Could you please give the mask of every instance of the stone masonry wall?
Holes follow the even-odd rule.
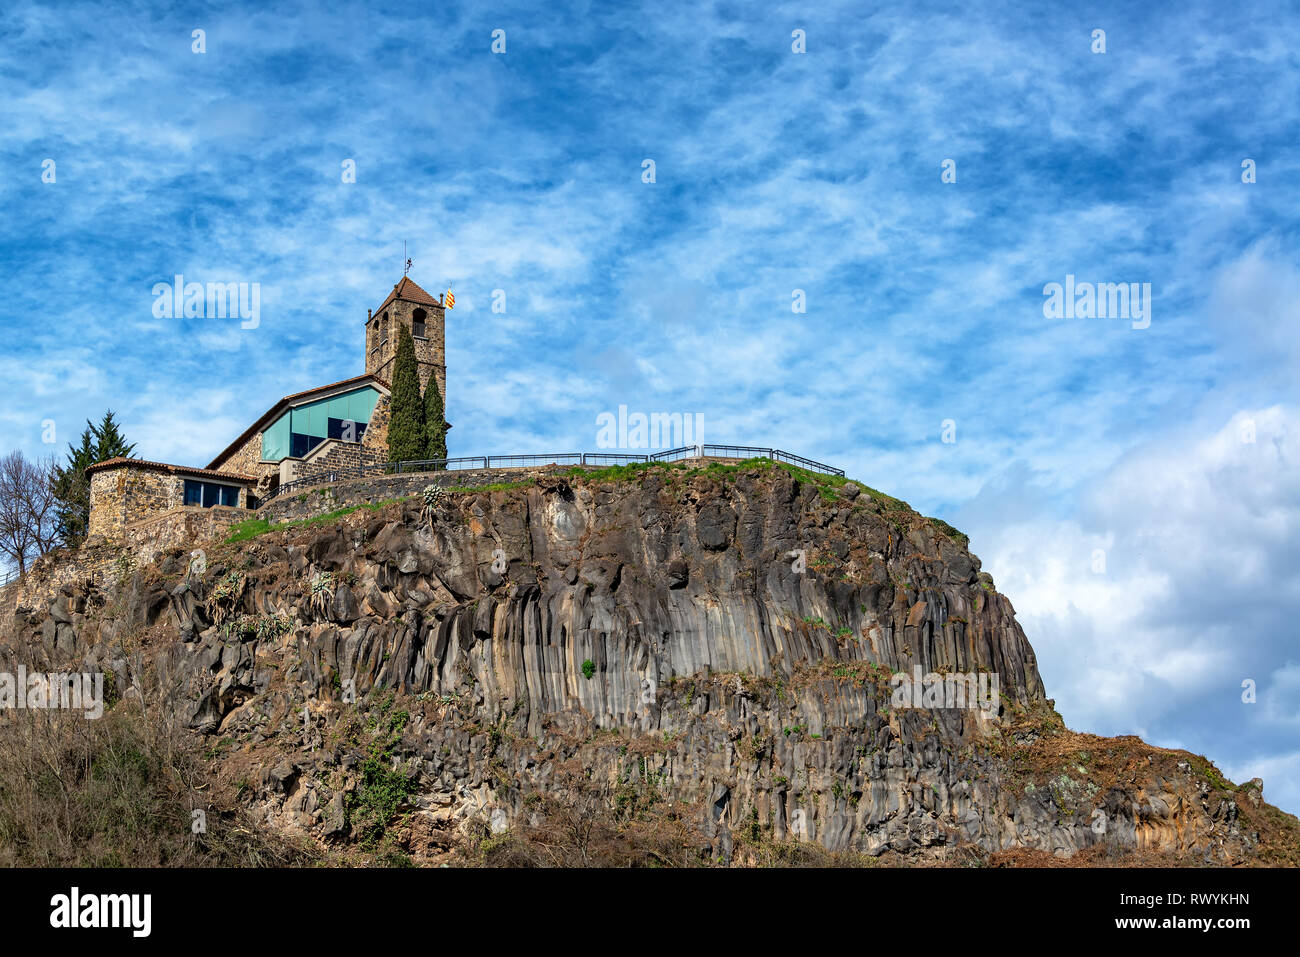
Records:
[[[448,487],[475,487],[499,483],[515,482],[564,473],[578,466],[564,465],[533,468],[509,468],[450,470],[384,475],[325,484],[299,492],[282,495],[260,507],[257,512],[258,516],[273,522],[289,521],[316,516],[344,507],[382,501],[417,494],[430,484]]]
[[[335,439],[329,439],[322,443],[308,456],[299,463],[292,480],[297,481],[308,480],[318,476],[323,481],[328,481],[328,476],[335,471],[365,465],[378,464],[386,460],[386,456],[360,442],[346,442]]]
[[[36,560],[22,578],[4,590],[4,610],[11,609],[10,600],[17,606],[32,608],[53,600],[63,588],[89,582],[99,584],[122,577],[135,568],[151,563],[165,552],[178,549],[192,551],[203,544],[225,539],[231,525],[250,517],[252,513],[245,508],[178,506],[127,526],[111,537],[91,539],[77,549],[60,549]]]
[[[183,503],[183,480],[178,476],[154,469],[119,467],[95,472],[91,474],[89,536],[117,537],[127,525],[159,512]]]
[[[477,487],[502,483],[512,483],[549,476],[562,475],[575,468],[590,471],[606,468],[608,464],[575,465],[568,464],[533,467],[507,467],[434,471],[382,475],[327,483],[282,495],[260,506],[257,515],[274,523],[312,517],[345,507],[404,497],[417,494],[430,484],[446,487]],[[693,457],[666,464],[695,468],[714,462],[725,463],[737,460],[712,457]]]
[[[445,308],[432,305],[423,305],[394,299],[382,312],[368,320],[365,344],[365,370],[378,376],[391,384],[396,351],[396,331],[399,324],[412,329],[414,309],[425,309],[426,315],[426,336],[414,338],[421,390],[425,389],[430,376],[435,373],[445,405],[447,400],[445,354]],[[386,342],[381,331],[385,312],[388,316]]]
[[[123,545],[139,565],[150,563],[161,553],[176,548],[189,549],[198,544],[224,539],[233,524],[252,517],[253,513],[249,509],[217,505],[212,507],[184,506],[172,509],[127,527],[123,534]]]
[[[381,394],[374,407],[369,424],[362,438],[362,444],[374,461],[386,461],[388,456],[388,427],[391,415],[391,402],[389,396]]]
[[[219,470],[258,478],[260,486],[271,476],[279,476],[279,463],[262,463],[262,432],[258,431],[226,458],[214,462],[212,467]]]

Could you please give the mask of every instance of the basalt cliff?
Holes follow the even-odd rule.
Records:
[[[546,472],[519,482],[466,488],[447,472],[422,478],[439,492],[373,483],[311,491],[228,537],[144,556],[123,554],[95,575],[79,575],[77,552],[42,566],[49,587],[10,596],[0,635],[3,670],[105,673],[109,706],[103,719],[9,711],[5,781],[42,746],[62,734],[61,753],[79,756],[41,793],[101,805],[95,783],[126,774],[148,798],[96,825],[93,810],[63,819],[12,783],[0,784],[0,827],[15,862],[61,862],[24,830],[41,824],[105,834],[89,863],[193,863],[253,860],[365,863],[746,865],[792,863],[926,864],[1073,863],[1293,864],[1300,858],[1300,825],[1263,801],[1260,782],[1234,787],[1202,756],[1068,731],[1053,708],[1014,612],[957,531],[867,487],[766,461]],[[997,679],[988,707],[898,701],[895,675]],[[130,813],[144,814],[162,846],[113,831]],[[140,757],[121,767],[122,741]],[[77,768],[92,798],[78,797]]]

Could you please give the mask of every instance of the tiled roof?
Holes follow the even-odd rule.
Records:
[[[125,457],[114,457],[86,468],[87,473],[107,469],[127,466],[167,472],[174,474],[202,476],[252,484],[256,482],[256,478],[240,474],[202,468],[194,468]]]
[[[364,380],[372,380],[386,389],[390,388],[388,383],[369,373],[367,373],[333,383],[317,387],[283,397],[277,404],[288,402],[320,392],[355,383],[360,383]]]
[[[288,405],[312,395],[352,384],[375,383],[387,391],[392,391],[388,383],[370,372],[333,383],[285,396],[279,400],[207,465],[210,469],[225,458],[232,454],[255,434],[272,418]]]
[[[441,307],[442,303],[431,295],[408,277],[403,277],[373,314],[380,314],[394,299],[399,299],[426,305]]]

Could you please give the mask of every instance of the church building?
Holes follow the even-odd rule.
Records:
[[[412,333],[422,391],[434,376],[446,404],[445,311],[450,303],[432,296],[407,276],[401,279],[377,308],[369,311],[365,326],[363,374],[289,395],[278,400],[203,468],[117,457],[90,467],[90,535],[118,539],[129,526],[171,509],[253,508],[281,484],[339,468],[386,462],[391,378],[396,356],[398,328],[404,326]]]

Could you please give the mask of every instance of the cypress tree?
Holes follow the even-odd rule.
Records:
[[[424,457],[425,442],[424,433],[424,411],[419,384],[418,369],[413,340],[409,329],[399,323],[397,346],[392,385],[390,420],[388,428],[389,462],[396,462],[420,459]]]
[[[69,445],[66,465],[54,467],[51,479],[51,487],[57,502],[55,509],[55,529],[64,545],[74,546],[84,540],[88,529],[90,506],[90,482],[85,470],[90,466],[115,457],[129,457],[136,446],[126,441],[117,423],[113,412],[108,410],[97,427],[87,420],[79,446]]]
[[[425,440],[424,457],[430,459],[447,459],[446,431],[449,425],[444,418],[444,406],[436,375],[431,374],[425,390],[423,402],[425,425]]]

